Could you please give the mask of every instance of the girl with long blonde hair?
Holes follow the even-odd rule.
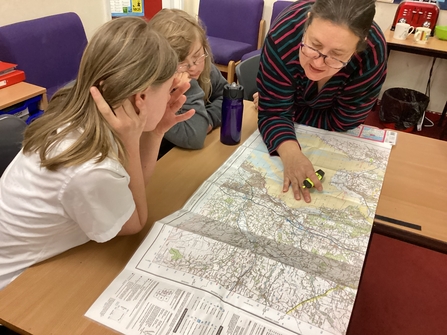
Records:
[[[174,146],[190,149],[199,149],[203,147],[206,136],[209,132],[221,125],[221,109],[223,97],[223,89],[227,82],[212,61],[212,53],[206,37],[206,33],[201,22],[184,11],[176,9],[161,9],[149,22],[149,26],[163,35],[169,42],[171,46],[177,53],[179,64],[177,72],[188,74],[191,86],[189,90],[185,93],[187,100],[183,107],[179,112],[180,114],[191,109],[195,109],[195,115],[187,121],[173,126],[165,135],[163,146],[168,149]]]
[[[145,226],[148,212],[145,187],[153,171],[161,141],[166,131],[175,124],[192,116],[195,111],[189,111],[181,115],[175,115],[186,99],[183,94],[189,87],[188,83],[180,83],[174,76],[178,66],[177,55],[163,36],[148,27],[147,22],[140,18],[126,17],[110,21],[101,27],[88,44],[82,58],[78,75],[74,84],[57,92],[42,117],[33,122],[27,129],[24,135],[23,149],[5,171],[0,180],[0,290],[29,266],[91,240],[105,242],[117,235],[125,235],[137,233]]]

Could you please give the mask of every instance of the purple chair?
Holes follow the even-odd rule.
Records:
[[[49,99],[61,87],[76,78],[82,54],[87,43],[86,35],[81,21],[78,15],[74,13],[64,13],[16,23],[0,27],[0,60],[12,63],[18,64],[17,69],[25,71],[26,82],[47,88],[47,95]]]
[[[236,62],[238,62],[244,54],[257,49],[261,46],[264,34],[265,26],[265,22],[262,18],[264,4],[264,0],[200,0],[199,7],[199,17],[204,24],[206,28],[208,40],[213,54],[214,61],[219,70],[227,73],[227,79],[229,83],[233,82]]]
[[[293,3],[292,1],[284,1],[278,0],[273,3],[272,14],[270,23],[270,27],[273,25],[275,20],[282,11]],[[261,49],[260,48],[258,49],[243,55],[241,59],[241,62],[245,60],[261,53]]]

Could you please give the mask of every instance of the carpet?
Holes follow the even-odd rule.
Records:
[[[447,335],[447,254],[442,253],[391,238],[374,232],[371,238],[365,263],[347,335]]]

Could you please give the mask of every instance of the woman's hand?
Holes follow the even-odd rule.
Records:
[[[255,92],[253,95],[253,102],[256,109],[258,109],[259,100],[259,96],[258,92]]]
[[[291,184],[295,200],[300,200],[302,195],[306,203],[310,203],[311,199],[309,189],[302,187],[305,179],[308,178],[314,183],[315,187],[318,191],[322,191],[323,189],[321,182],[316,175],[314,167],[310,161],[301,151],[297,142],[291,141],[287,141],[278,146],[278,152],[284,165],[284,173],[283,192],[287,192]]]
[[[194,115],[195,111],[192,109],[182,114],[176,114],[181,108],[186,100],[186,96],[183,94],[189,89],[190,85],[189,80],[185,80],[185,76],[175,78],[171,87],[171,97],[167,105],[164,115],[153,132],[158,134],[162,136],[173,126],[178,123],[189,119]]]
[[[130,145],[138,148],[139,141],[145,125],[147,116],[147,110],[142,106],[139,107],[139,113],[137,114],[130,100],[126,99],[121,106],[113,110],[104,99],[97,87],[91,87],[90,92],[95,103],[99,111],[114,130],[123,143],[128,149]]]

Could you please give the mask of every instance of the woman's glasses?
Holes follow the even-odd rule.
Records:
[[[323,60],[326,65],[332,68],[336,69],[340,69],[346,66],[349,62],[344,62],[334,57],[322,54],[321,52],[301,42],[300,45],[301,50],[303,54],[307,57],[314,59],[319,59],[317,58],[323,57]]]
[[[205,52],[203,55],[199,56],[196,60],[192,62],[192,65],[188,63],[178,65],[177,70],[178,73],[182,73],[188,71],[192,66],[201,65],[205,60],[207,56],[208,58],[208,54]]]

